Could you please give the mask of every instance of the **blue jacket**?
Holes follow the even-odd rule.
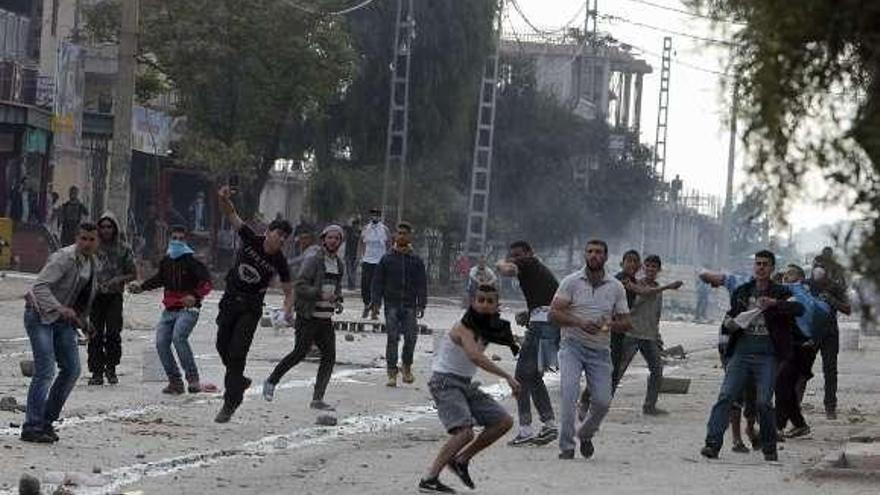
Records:
[[[400,306],[424,309],[427,303],[427,279],[425,267],[421,259],[414,254],[393,249],[388,253],[384,255],[375,269],[371,287],[371,303],[379,307],[383,302],[390,306]]]

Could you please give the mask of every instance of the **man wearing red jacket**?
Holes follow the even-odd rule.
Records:
[[[186,229],[181,226],[172,226],[169,245],[166,256],[160,261],[158,273],[144,282],[130,284],[130,290],[134,293],[164,287],[164,295],[163,302],[165,309],[156,328],[156,346],[160,359],[170,383],[163,389],[163,393],[176,395],[184,393],[184,383],[178,366],[171,349],[173,344],[188,383],[187,389],[191,394],[202,391],[195,359],[188,339],[198,320],[202,300],[213,288],[207,267],[193,256],[193,251],[186,242]]]

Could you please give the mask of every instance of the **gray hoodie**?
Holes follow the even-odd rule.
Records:
[[[97,264],[94,256],[77,255],[75,244],[61,249],[52,254],[47,263],[38,275],[36,281],[26,296],[29,305],[38,312],[42,323],[51,325],[61,317],[59,309],[63,306],[72,307],[83,320],[88,317],[97,288]],[[81,280],[80,274],[87,265],[89,276],[88,280]]]
[[[107,284],[111,280],[119,276],[128,275],[133,280],[136,275],[136,267],[134,255],[130,246],[124,242],[120,233],[119,224],[114,214],[108,211],[103,214],[99,220],[99,224],[106,220],[112,222],[115,227],[115,231],[112,240],[108,242],[101,241],[96,255],[98,263],[98,292],[104,294],[121,294],[125,288],[123,283]]]

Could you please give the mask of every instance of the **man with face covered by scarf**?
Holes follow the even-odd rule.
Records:
[[[413,251],[411,240],[413,229],[410,223],[401,222],[397,228],[392,250],[384,255],[375,269],[371,288],[372,313],[376,316],[384,300],[387,338],[386,355],[388,378],[387,387],[397,387],[399,339],[402,335],[404,341],[402,360],[403,382],[409,384],[415,382],[412,372],[413,356],[418,334],[417,319],[423,318],[427,300],[427,278],[424,263]]]
[[[280,361],[263,385],[262,393],[265,400],[273,401],[276,386],[287,372],[302,361],[314,345],[318,347],[321,356],[311,404],[311,409],[332,410],[334,408],[323,400],[335,362],[335,338],[331,318],[333,314],[342,312],[342,283],[344,272],[344,262],[337,254],[344,238],[343,228],[334,224],[326,227],[320,235],[322,249],[304,260],[294,279],[296,316],[295,323],[296,336],[294,349]]]
[[[178,224],[171,228],[169,245],[166,256],[160,261],[158,272],[152,277],[143,282],[130,284],[129,289],[133,294],[164,287],[163,305],[165,309],[156,327],[156,348],[169,382],[162,392],[168,394],[176,395],[184,393],[183,377],[172,352],[172,345],[176,353],[188,383],[187,390],[191,393],[197,393],[203,390],[193,352],[188,339],[198,321],[202,300],[212,289],[210,274],[206,266],[194,257],[194,252],[186,242],[186,228]]]

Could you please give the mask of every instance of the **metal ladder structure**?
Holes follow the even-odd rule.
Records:
[[[469,198],[465,251],[471,257],[476,258],[485,254],[491,179],[491,169],[493,153],[494,129],[498,83],[500,37],[501,29],[501,16],[499,15],[495,35],[495,49],[486,59],[481,77],[479,101]]]
[[[393,211],[398,223],[403,219],[406,176],[406,166],[408,138],[409,94],[411,55],[415,33],[415,23],[413,5],[413,0],[397,0],[393,56],[391,67],[389,111],[385,164],[383,177],[382,200],[383,218],[387,221]],[[392,207],[390,195],[392,169],[398,170],[396,208]]]
[[[666,159],[667,133],[668,129],[667,125],[668,119],[670,76],[672,48],[672,37],[664,37],[662,55],[660,79],[659,102],[654,154],[654,172],[656,176],[659,168],[659,176],[661,181],[665,179]]]

